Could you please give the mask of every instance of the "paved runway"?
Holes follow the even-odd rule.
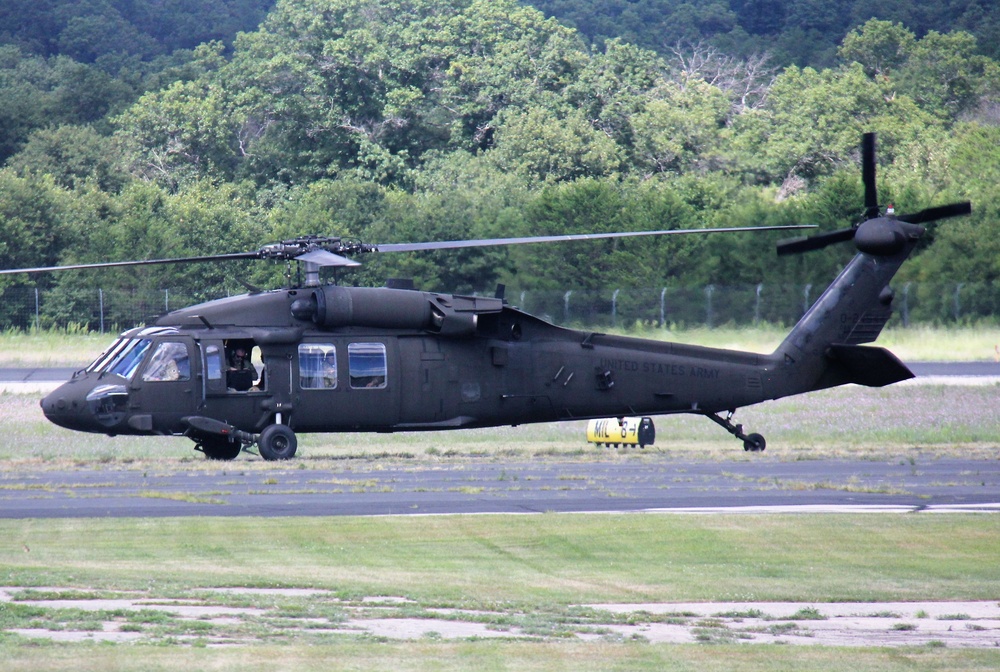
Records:
[[[0,475],[0,518],[93,517],[402,515],[676,510],[687,512],[774,510],[819,510],[926,511],[959,510],[1000,511],[1000,460],[928,459],[925,463],[834,460],[783,462],[760,455],[742,462],[705,462],[676,460],[667,455],[648,455],[632,460],[617,457],[591,462],[550,460],[528,463],[502,463],[493,459],[408,463],[371,461],[325,468],[270,464],[261,470],[258,463],[179,465],[162,474],[124,467],[5,472]]]
[[[73,367],[59,367],[41,368],[19,367],[4,367],[0,369],[0,381],[5,382],[60,382],[68,380],[77,369]]]

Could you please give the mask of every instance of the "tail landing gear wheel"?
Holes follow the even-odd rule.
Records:
[[[732,419],[735,410],[730,410],[725,419],[714,413],[704,412],[703,414],[711,420],[721,426],[738,439],[743,440],[745,451],[752,452],[760,452],[764,451],[766,444],[764,437],[760,434],[754,433],[747,435],[743,433],[743,424],[733,424]]]
[[[208,460],[229,461],[238,457],[242,449],[242,444],[239,442],[233,442],[224,438],[213,438],[202,440],[195,446],[196,450],[200,450]]]
[[[267,426],[260,434],[257,442],[261,457],[269,461],[291,459],[295,455],[297,447],[297,439],[293,431],[286,425],[275,424]]]
[[[765,450],[766,442],[763,436],[757,433],[750,433],[744,442],[744,447],[745,451],[754,452],[761,452]]]

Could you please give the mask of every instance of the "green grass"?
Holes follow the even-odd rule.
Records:
[[[25,332],[5,331],[0,333],[0,366],[15,367],[34,367],[83,366],[92,361],[115,339],[116,334],[103,334],[95,333],[83,334],[65,333],[57,331]]]
[[[734,672],[769,670],[777,672],[929,672],[963,670],[994,671],[1000,659],[995,651],[962,651],[925,647],[890,652],[859,649],[840,650],[774,646],[719,645],[709,646],[646,646],[640,643],[571,643],[487,641],[451,643],[419,640],[411,643],[357,642],[307,647],[264,645],[247,650],[240,647],[217,649],[169,647],[135,647],[131,656],[123,656],[119,648],[96,645],[64,647],[51,645],[43,658],[37,650],[9,650],[3,666],[9,672],[140,670],[152,672],[182,670],[237,670],[244,672],[357,670],[390,670],[403,672],[444,671],[567,671]]]
[[[876,345],[888,348],[905,361],[993,361],[998,357],[997,348],[1000,343],[1000,327],[988,326],[939,327],[928,325],[918,325],[907,328],[892,327],[885,329],[880,336]],[[648,328],[626,333],[637,336],[705,346],[765,353],[773,352],[789,332],[790,328],[772,325],[763,325],[751,328],[721,327],[716,328],[700,327],[673,331]]]
[[[233,596],[220,599],[234,606],[276,607],[279,615],[234,624],[183,620],[148,611],[89,612],[11,604],[0,607],[2,628],[98,629],[102,620],[116,620],[125,631],[142,632],[149,644],[46,643],[10,635],[0,636],[4,670],[191,670],[324,669],[485,670],[918,670],[997,669],[1000,651],[925,647],[885,650],[759,645],[734,647],[726,629],[705,627],[706,645],[661,645],[604,637],[588,643],[559,635],[587,630],[588,613],[571,606],[591,602],[742,600],[850,601],[938,599],[995,599],[1000,567],[995,561],[1000,519],[993,516],[831,516],[791,515],[689,517],[648,515],[543,515],[515,517],[469,516],[357,518],[46,520],[0,521],[2,583],[29,586],[64,586],[75,589],[51,598],[122,597],[137,591],[148,598],[200,600],[199,586],[324,587],[338,599]],[[475,610],[502,629],[513,625],[544,636],[542,641],[443,641],[432,638],[400,643],[356,636],[313,635],[290,625],[298,619],[341,620],[341,606],[374,594],[408,599],[380,616],[413,617],[443,606]],[[208,650],[198,643],[217,636],[244,642]],[[39,590],[24,595],[39,600]]]
[[[935,515],[810,516],[792,515],[687,517],[650,515],[544,515],[528,516],[459,516],[358,518],[214,518],[0,521],[0,534],[10,542],[0,547],[1,578],[9,585],[56,585],[88,590],[143,590],[154,584],[163,592],[205,586],[289,586],[323,588],[355,595],[397,595],[425,603],[475,606],[516,603],[527,608],[597,602],[693,601],[879,601],[995,599],[1000,579],[1000,563],[995,563],[1000,517]]]
[[[995,651],[962,651],[925,647],[894,651],[855,649],[835,650],[821,647],[753,646],[725,644],[709,646],[646,646],[640,643],[570,643],[483,641],[455,643],[426,641],[408,643],[356,642],[304,647],[265,645],[250,648],[134,647],[126,657],[117,646],[49,646],[42,657],[38,649],[5,650],[4,669],[10,672],[141,670],[151,672],[182,670],[230,670],[246,672],[355,670],[365,672],[372,670],[415,671],[559,671],[742,672],[765,670],[777,672],[928,672],[964,670],[993,671],[1000,662],[1000,657]]]

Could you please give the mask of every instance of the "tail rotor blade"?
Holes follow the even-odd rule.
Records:
[[[876,183],[876,133],[864,133],[862,141],[862,172],[865,206],[865,221],[850,228],[818,235],[787,240],[778,243],[777,254],[782,256],[822,249],[830,245],[854,240],[859,227],[868,232],[857,240],[859,250],[882,254],[887,254],[886,250],[895,250],[892,238],[898,230],[898,225],[889,226],[888,222],[894,217],[890,213],[880,226],[864,226],[868,221],[881,218]],[[925,209],[915,213],[895,216],[895,219],[912,224],[920,224],[946,218],[971,214],[971,206],[970,202],[960,202]],[[881,239],[888,237],[888,242]]]
[[[862,174],[864,187],[865,207],[865,219],[871,219],[879,216],[878,197],[876,183],[876,164],[875,153],[876,137],[875,133],[865,133],[862,142]]]
[[[960,202],[941,206],[933,207],[911,214],[899,215],[897,219],[913,224],[918,224],[956,216],[967,215],[971,213],[971,202]]]

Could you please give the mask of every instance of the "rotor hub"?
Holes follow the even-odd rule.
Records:
[[[855,245],[860,252],[880,256],[891,256],[903,251],[909,240],[919,238],[924,232],[923,227],[907,224],[891,217],[880,217],[863,222],[858,226],[854,237]]]

